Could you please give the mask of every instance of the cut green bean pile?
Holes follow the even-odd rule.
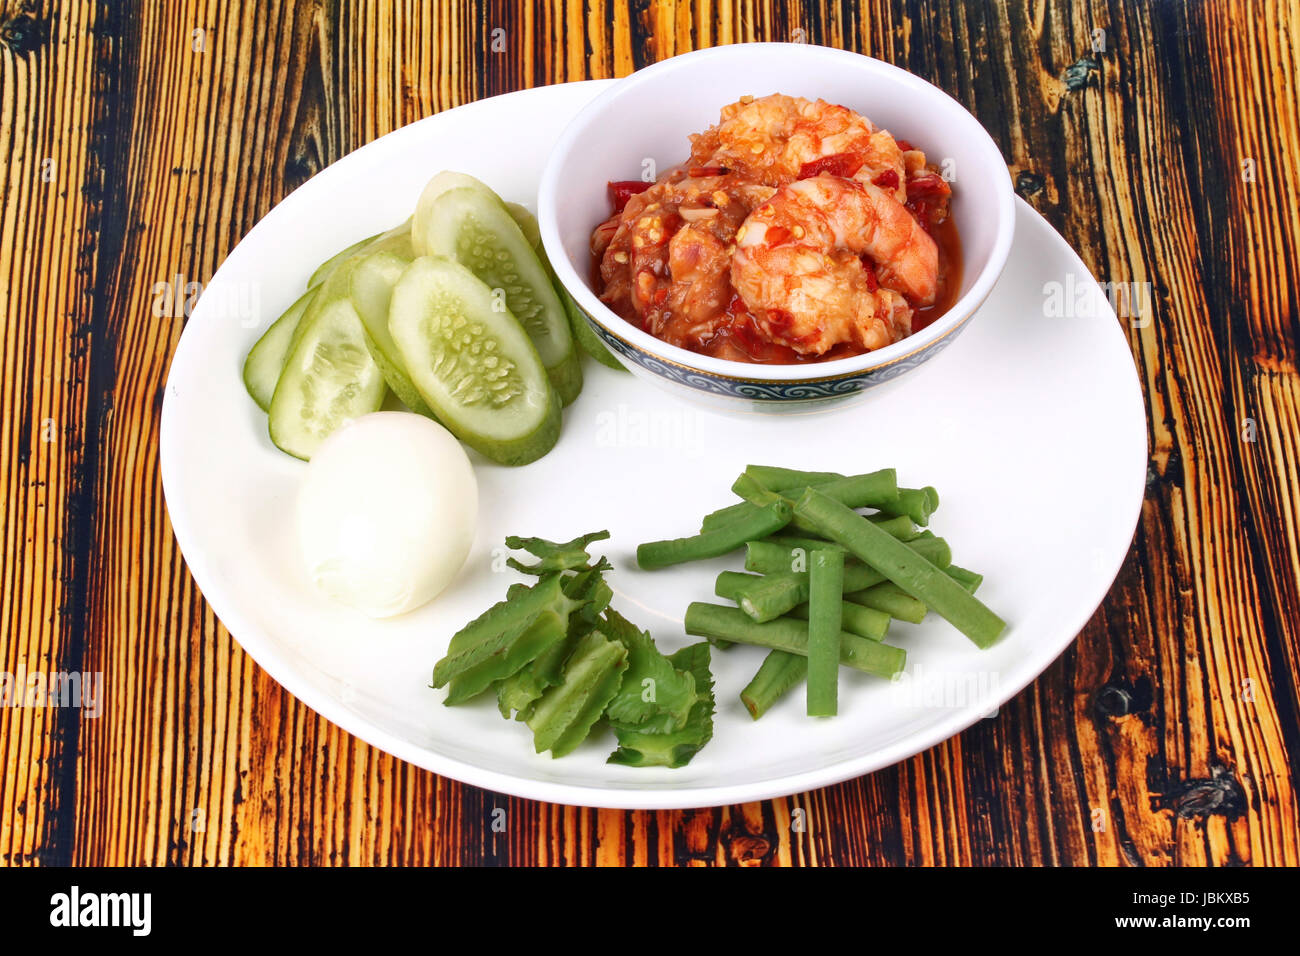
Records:
[[[806,713],[831,717],[841,706],[839,667],[843,665],[878,677],[897,678],[905,667],[906,651],[883,643],[893,622],[920,623],[932,609],[983,649],[1001,637],[1006,623],[974,596],[984,576],[953,564],[949,542],[926,529],[941,500],[933,486],[899,487],[894,468],[856,475],[750,464],[730,489],[741,500],[706,515],[697,535],[643,544],[636,553],[643,570],[720,557],[745,548],[744,572],[726,569],[717,574],[713,591],[735,607],[695,602],[687,608],[686,633],[703,637],[718,650],[739,643],[769,648],[761,667],[739,696],[750,715],[757,720],[800,682],[807,681]]]
[[[534,585],[513,584],[504,599],[452,636],[446,655],[435,664],[433,687],[448,687],[447,705],[459,704],[495,688],[500,715],[525,723],[534,735],[535,750],[559,757],[574,751],[604,719],[620,744],[608,761],[631,766],[683,767],[712,737],[714,701],[708,642],[689,646],[668,658],[659,651],[652,638],[608,606],[613,593],[603,576],[612,566],[603,558],[593,561],[588,552],[591,543],[610,537],[604,530],[560,544],[537,538],[509,537],[507,547],[529,552],[538,561],[529,565],[510,557],[508,565],[538,579]],[[790,506],[780,503],[788,518]]]

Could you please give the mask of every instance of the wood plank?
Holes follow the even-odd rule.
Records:
[[[93,101],[83,94],[95,87],[97,7],[89,3],[6,5],[0,18],[0,182],[0,297],[4,318],[0,363],[0,398],[6,413],[0,420],[0,540],[0,669],[11,701],[27,701],[35,706],[0,708],[0,864],[59,863],[68,860],[76,750],[81,722],[75,710],[42,706],[43,696],[25,697],[29,677],[38,677],[42,688],[51,672],[83,670],[83,623],[78,584],[84,556],[77,550],[91,523],[87,473],[99,410],[91,405],[87,350],[94,337],[90,316],[99,267],[95,231],[102,209],[103,172],[91,132]]]
[[[126,103],[106,137],[114,186],[101,229],[120,252],[105,286],[110,294],[93,363],[113,371],[112,415],[100,433],[96,491],[97,513],[89,586],[89,656],[112,688],[102,720],[84,727],[78,778],[77,860],[117,864],[178,862],[189,858],[232,863],[243,841],[253,836],[252,858],[274,859],[261,843],[269,834],[249,823],[268,809],[260,802],[257,722],[285,705],[284,694],[231,645],[189,578],[163,515],[157,457],[159,390],[184,317],[167,304],[168,291],[206,281],[227,251],[273,203],[340,148],[332,95],[313,102],[314,90],[332,90],[332,76],[321,70],[289,71],[288,63],[305,60],[321,38],[312,6],[242,6],[194,2],[147,9],[142,18],[122,17],[105,70],[115,85],[110,96]],[[290,722],[301,727],[315,718],[295,704]],[[299,805],[277,796],[271,819]]]

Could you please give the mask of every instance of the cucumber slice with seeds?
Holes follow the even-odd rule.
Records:
[[[383,233],[378,234],[348,247],[320,267],[308,283],[313,286],[325,286],[332,278],[336,279],[333,288],[335,294],[348,295],[348,283],[339,277],[345,269],[359,261],[366,251],[380,242],[402,235],[409,235],[410,221],[409,217],[405,222]],[[298,342],[298,331],[290,343],[290,352],[294,349]],[[299,329],[304,328],[300,322]]]
[[[551,380],[565,405],[572,401],[582,389],[581,366],[565,310],[550,281],[549,273],[500,199],[484,187],[460,186],[441,192],[415,221],[424,231],[412,234],[415,250],[456,259],[505,300],[502,306],[517,318],[531,338]]]
[[[452,189],[461,188],[475,189],[498,203],[502,202],[497,193],[480,180],[467,174],[449,170],[440,172],[431,179],[422,191],[410,222],[413,246],[417,256],[434,254],[426,245],[430,216],[433,205],[441,196]]]
[[[323,283],[299,323],[285,365],[274,390],[268,415],[270,437],[277,447],[295,457],[308,460],[326,437],[347,421],[380,408],[387,392],[385,381],[366,344],[364,328],[352,304],[349,292],[349,269],[335,269]]]
[[[357,242],[331,257],[314,271],[308,282],[308,290],[297,300],[268,328],[254,345],[246,358],[243,370],[243,379],[249,394],[264,411],[269,411],[274,391],[288,355],[298,342],[298,331],[303,317],[323,282],[341,266],[372,243],[396,233],[409,236],[409,220],[392,230]]]
[[[318,291],[318,287],[312,287],[295,301],[261,336],[247,355],[243,368],[243,380],[249,394],[263,411],[269,410],[276,384],[282,372],[291,343],[301,320]]]
[[[289,354],[298,343],[301,320],[322,284],[340,267],[371,244],[395,233],[409,235],[409,219],[393,230],[364,239],[346,248],[318,266],[308,281],[308,290],[277,319],[254,345],[246,358],[243,370],[243,378],[249,394],[264,411],[269,411],[275,388]]]
[[[416,388],[406,370],[388,325],[389,307],[393,289],[401,275],[415,257],[411,245],[409,229],[398,234],[380,239],[367,249],[351,267],[350,286],[351,301],[363,325],[366,343],[388,386],[406,407],[415,413],[433,417],[432,412]]]
[[[389,330],[413,383],[441,423],[467,444],[497,462],[516,466],[538,459],[556,445],[561,423],[561,403],[531,340],[517,320],[470,270],[449,259],[419,256],[404,271],[393,290],[389,306]]]

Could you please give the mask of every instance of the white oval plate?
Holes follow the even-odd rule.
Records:
[[[264,415],[246,395],[239,375],[245,354],[267,323],[298,296],[311,269],[337,249],[406,218],[426,180],[443,168],[470,171],[510,199],[532,205],[544,156],[568,120],[610,80],[516,92],[438,114],[382,137],[322,171],[272,210],[228,256],[192,312],[172,363],[161,420],[161,471],[172,526],[196,582],[220,619],[255,660],[300,700],[353,734],[418,766],[485,788],[551,802],[626,808],[679,808],[744,802],[807,790],[876,770],[933,746],[995,710],[1045,669],[1070,643],[1102,601],[1128,550],[1142,499],[1147,458],[1144,408],[1132,357],[1112,310],[1082,294],[1097,288],[1083,263],[1038,215],[1021,203],[1011,263],[978,316],[947,351],[854,407],[807,417],[721,416],[588,361],[585,392],[566,412],[562,440],[542,461],[514,470],[475,459],[481,492],[480,528],[467,565],[450,589],[429,606],[394,621],[374,622],[314,594],[296,558],[291,508],[304,465],[271,446]],[[711,600],[716,571],[741,563],[721,560],[647,573],[632,567],[636,543],[694,532],[703,514],[732,500],[727,488],[751,461],[849,473],[894,465],[903,484],[934,484],[943,498],[931,526],[952,543],[956,562],[987,575],[979,596],[1011,623],[1001,643],[982,653],[942,620],[893,625],[889,640],[909,650],[908,679],[893,684],[844,670],[837,719],[807,719],[802,692],[792,693],[758,722],[751,721],[737,697],[764,657],[762,650],[740,646],[714,655],[718,710],[713,741],[684,769],[632,769],[604,763],[615,744],[607,733],[562,760],[534,754],[526,726],[499,718],[493,699],[449,709],[427,685],[450,635],[501,597],[517,575],[496,560],[507,533],[563,539],[607,527],[617,607],[671,651],[687,643],[680,620],[690,600]],[[1066,315],[1050,315],[1057,292]]]

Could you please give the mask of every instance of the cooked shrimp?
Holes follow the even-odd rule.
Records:
[[[705,335],[726,319],[723,310],[730,298],[729,277],[735,232],[753,209],[770,198],[776,191],[737,174],[689,177],[685,170],[674,170],[642,193],[632,196],[620,216],[605,223],[598,232],[615,225],[613,236],[593,236],[593,248],[601,257],[602,299],[626,317],[636,317],[647,331],[673,344],[684,345]]]
[[[592,235],[591,244],[591,251],[598,259],[603,257],[605,252],[616,233],[621,221],[621,213],[616,213],[609,219],[597,226]]]
[[[703,133],[692,137],[692,161],[698,165],[738,170],[769,186],[780,187],[801,178],[827,171],[863,182],[880,181],[901,203],[905,198],[905,168],[903,154],[894,137],[847,107],[778,94],[757,98],[747,98],[722,108],[720,123]]]
[[[669,242],[668,267],[672,280],[665,306],[665,314],[671,318],[665,339],[673,344],[682,345],[688,341],[707,337],[719,323],[725,321],[724,309],[733,295],[730,284],[731,248],[729,242],[719,238],[704,222],[686,223]]]
[[[933,303],[938,283],[938,247],[911,214],[888,192],[873,185],[824,174],[790,183],[750,214],[736,236],[737,248],[732,260],[731,279],[741,298],[769,338],[805,354],[821,354],[844,341],[872,350],[891,343],[909,332],[912,306]],[[872,272],[859,257],[868,256],[876,266]]]

